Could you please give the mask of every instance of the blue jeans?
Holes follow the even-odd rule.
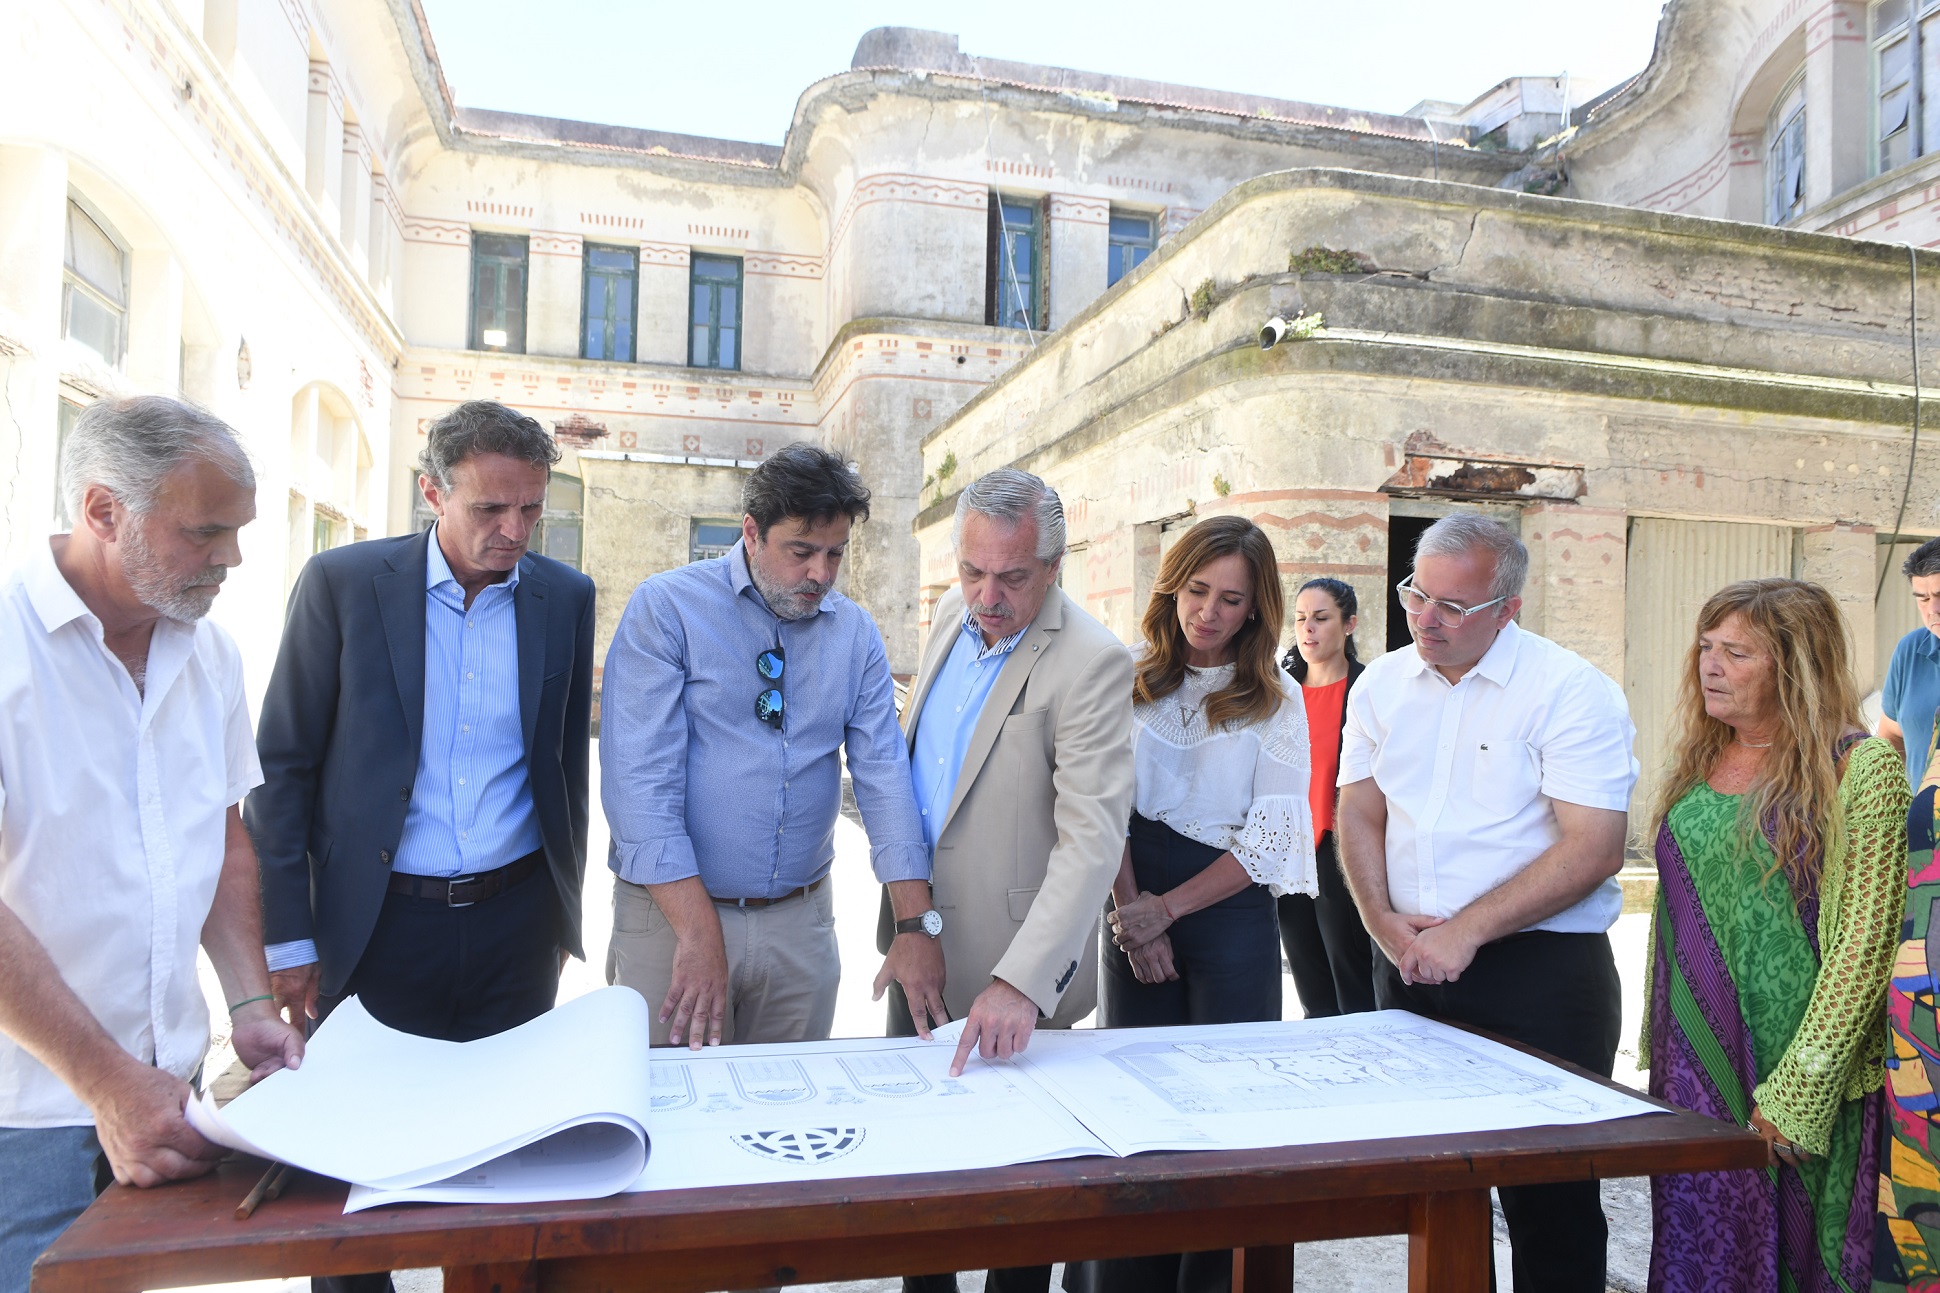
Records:
[[[46,1128],[0,1128],[0,1293],[27,1293],[32,1263],[88,1206],[111,1179],[93,1126]]]

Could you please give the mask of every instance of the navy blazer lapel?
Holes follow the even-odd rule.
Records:
[[[547,584],[536,563],[529,556],[521,559],[519,581],[514,590],[518,661],[520,709],[524,747],[529,761],[531,756],[546,667],[545,654],[547,638]]]
[[[391,569],[374,577],[373,582],[411,750],[421,748],[425,686],[426,590],[429,530],[399,548],[390,563]]]

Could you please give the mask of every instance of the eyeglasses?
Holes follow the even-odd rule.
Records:
[[[777,685],[765,689],[756,696],[754,704],[757,719],[780,731],[783,725],[784,699],[781,687]],[[781,646],[762,651],[756,658],[755,666],[759,675],[768,682],[780,684],[785,670],[785,651]]]
[[[1468,606],[1429,596],[1414,587],[1411,577],[1394,586],[1404,612],[1413,617],[1420,617],[1433,607],[1437,621],[1457,627],[1463,624],[1468,617],[1508,599],[1507,595],[1497,597],[1475,606]]]

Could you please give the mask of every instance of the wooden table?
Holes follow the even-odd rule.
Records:
[[[1243,1152],[1157,1153],[1122,1159],[1090,1158],[976,1171],[634,1194],[601,1200],[532,1205],[412,1205],[341,1215],[346,1186],[309,1175],[246,1222],[233,1209],[264,1169],[258,1160],[234,1160],[202,1180],[145,1191],[112,1187],[34,1267],[34,1293],[150,1289],[218,1281],[443,1266],[447,1293],[512,1293],[516,1290],[645,1290],[684,1293],[1148,1253],[1235,1248],[1237,1293],[1287,1293],[1295,1242],[1404,1233],[1410,1236],[1410,1290],[1483,1293],[1492,1263],[1489,1187],[1766,1165],[1765,1142],[1740,1128],[1683,1112],[1572,1126]]]

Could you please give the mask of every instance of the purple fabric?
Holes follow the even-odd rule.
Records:
[[[1840,1286],[1822,1266],[1810,1197],[1797,1170],[1782,1164],[1775,1171],[1747,1171],[1666,1175],[1652,1181],[1653,1243],[1648,1288],[1665,1293],[1731,1293],[1776,1290],[1781,1259],[1800,1293],[1837,1293]],[[1672,970],[1661,940],[1653,949],[1650,1093],[1678,1106],[1732,1123],[1742,1123],[1756,1082],[1754,1052],[1727,966],[1704,916],[1684,859],[1666,822],[1656,842],[1661,899],[1682,974],[1709,1029],[1737,1078],[1736,1109],[1712,1079],[1689,1036],[1679,1027],[1668,1002]],[[1846,1288],[1870,1289],[1876,1201],[1869,1184],[1877,1179],[1882,1100],[1877,1091],[1863,1101],[1857,1183],[1845,1224],[1840,1266]],[[1817,886],[1802,894],[1795,888],[1798,912],[1816,957],[1819,951]]]

